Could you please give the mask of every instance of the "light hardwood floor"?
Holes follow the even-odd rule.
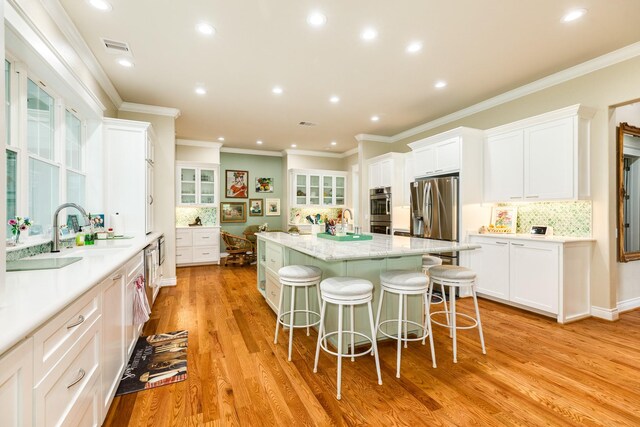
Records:
[[[458,365],[452,362],[450,340],[446,329],[433,327],[438,368],[431,368],[429,347],[413,342],[403,352],[401,380],[394,377],[396,352],[394,343],[379,344],[384,385],[377,385],[373,357],[359,357],[353,363],[344,358],[341,402],[335,399],[336,359],[326,354],[321,355],[318,373],[312,373],[316,334],[307,337],[301,330],[295,330],[292,362],[287,362],[287,331],[282,334],[278,345],[272,344],[276,317],[255,288],[255,267],[205,267],[178,268],[178,287],[162,289],[144,333],[148,334],[184,329],[189,330],[188,379],[180,383],[115,398],[105,422],[106,426],[206,426],[229,425],[256,426],[338,425],[483,426],[565,426],[640,426],[640,309],[624,314],[614,323],[591,319],[562,326],[547,318],[485,300],[479,301],[487,346],[487,356],[481,354],[476,330],[459,332]],[[461,310],[473,307],[467,298],[458,303]]]

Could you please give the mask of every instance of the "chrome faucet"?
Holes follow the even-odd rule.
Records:
[[[51,252],[59,252],[59,238],[58,219],[58,215],[61,210],[68,207],[72,207],[76,209],[80,212],[83,217],[85,221],[85,225],[89,224],[90,221],[86,212],[82,207],[74,203],[64,203],[58,207],[55,211],[53,216],[52,237],[52,248]]]

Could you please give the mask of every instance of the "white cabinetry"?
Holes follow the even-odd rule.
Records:
[[[120,380],[120,376],[124,369],[127,355],[125,345],[124,327],[125,315],[124,311],[125,303],[125,273],[123,267],[115,272],[101,283],[103,295],[103,313],[109,313],[102,318],[103,329],[102,336],[102,399],[102,410],[106,415]]]
[[[103,119],[104,135],[105,161],[106,203],[110,213],[118,213],[124,217],[124,233],[150,233],[153,229],[153,147],[154,135],[150,123],[115,119]]]
[[[397,153],[389,153],[372,158],[368,160],[368,189],[388,187],[392,187],[392,194],[401,195],[401,185],[403,177],[404,161],[404,155]],[[398,198],[399,203],[403,198]]]
[[[474,235],[469,237],[469,242],[481,245],[480,249],[471,251],[467,254],[468,266],[477,273],[476,286],[480,295],[511,303],[516,306],[556,317],[559,323],[580,319],[590,314],[589,294],[591,250],[592,242],[588,240],[565,241],[559,240],[535,240],[524,238],[484,235]]]
[[[419,177],[452,173],[459,171],[460,167],[461,139],[458,135],[442,140],[434,141],[432,137],[409,144],[414,151],[414,176]]]
[[[124,322],[124,340],[127,355],[131,354],[138,338],[140,336],[143,324],[135,324],[133,316],[134,308],[134,294],[136,291],[135,281],[139,276],[144,274],[144,262],[143,253],[139,253],[130,260],[128,262],[125,267],[126,274],[125,279]],[[150,305],[153,303],[149,301]]]
[[[176,190],[177,200],[176,202],[178,206],[216,206],[218,202],[219,165],[210,164],[186,163],[180,162],[176,164]]]
[[[292,206],[322,206],[341,207],[346,204],[347,173],[339,171],[319,170],[291,169],[289,173],[291,180],[291,202]]]
[[[176,265],[184,266],[185,265],[211,264],[220,262],[220,227],[176,228]]]
[[[589,124],[595,110],[577,105],[487,130],[484,145],[484,202],[520,200],[556,200],[586,198],[590,196],[589,169]]]
[[[29,338],[12,350],[0,358],[0,425],[8,427],[27,427],[32,426],[33,413],[32,408],[33,399],[32,395],[33,389],[33,339]]]

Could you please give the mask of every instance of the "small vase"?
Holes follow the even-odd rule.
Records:
[[[13,235],[13,243],[14,245],[18,245],[19,243],[20,235],[20,231],[19,229],[15,231]]]

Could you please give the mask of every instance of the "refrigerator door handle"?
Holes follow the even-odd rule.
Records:
[[[424,202],[424,219],[423,219],[425,230],[424,237],[431,237],[432,230],[431,230],[433,218],[432,217],[432,208],[433,210],[432,201],[432,186],[431,182],[428,182],[425,187]]]
[[[391,213],[391,208],[390,204],[391,202],[390,198],[387,197],[386,202],[386,215],[390,215]]]

